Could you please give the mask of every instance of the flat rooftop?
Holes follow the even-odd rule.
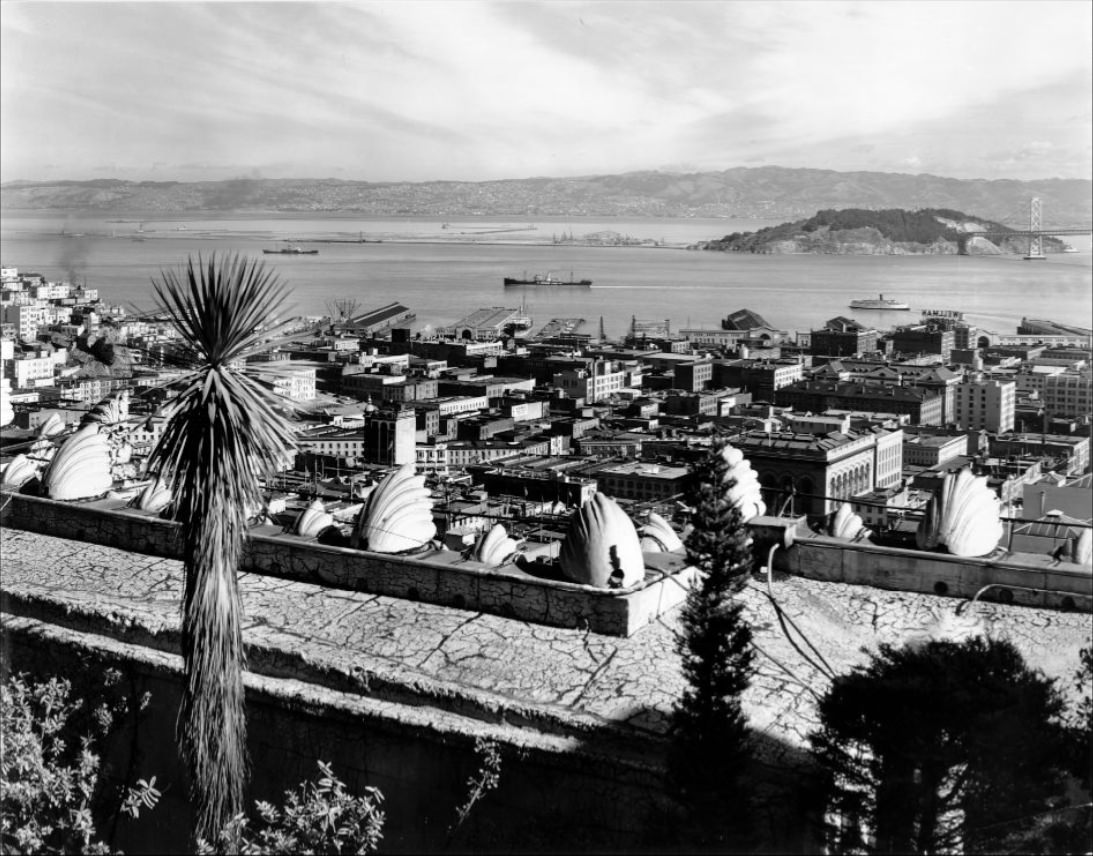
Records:
[[[501,325],[511,320],[525,316],[520,310],[500,307],[488,307],[478,309],[449,327],[489,327]]]

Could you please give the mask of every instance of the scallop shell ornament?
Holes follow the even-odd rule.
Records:
[[[47,493],[50,498],[63,501],[86,499],[103,495],[113,486],[110,448],[107,436],[99,432],[99,425],[92,423],[79,429],[64,442],[53,458],[43,477]]]
[[[844,503],[840,505],[832,521],[829,532],[832,537],[850,541],[860,540],[868,535],[868,530],[864,525],[862,518],[851,510],[850,506]]]
[[[509,536],[504,526],[498,523],[493,526],[490,530],[479,537],[471,553],[471,559],[491,567],[496,567],[506,563],[516,554],[518,547],[517,543]]]
[[[1070,560],[1074,563],[1088,567],[1093,565],[1093,530],[1087,529],[1083,529],[1080,534],[1071,540],[1071,555]]]
[[[125,389],[107,396],[96,404],[81,420],[81,426],[94,423],[110,426],[116,425],[127,418],[129,411],[129,393]]]
[[[739,509],[743,522],[766,513],[766,505],[762,498],[761,487],[756,472],[741,451],[727,443],[720,453],[729,466],[724,478],[725,482],[735,479],[735,483],[728,493],[728,500]]]
[[[597,492],[573,517],[559,554],[559,563],[564,576],[574,582],[604,588],[622,588],[631,586],[641,581],[644,575],[644,560],[637,532],[631,520],[612,499]]]
[[[10,400],[7,386],[0,386],[0,427],[5,427],[13,422],[15,416],[14,409]]]
[[[967,467],[956,474],[946,473],[940,490],[931,500],[927,507],[925,516],[916,533],[916,542],[921,548],[929,549],[936,544],[944,544],[950,554],[966,557],[986,556],[996,548],[1004,533],[1000,517],[1000,505],[997,495],[988,487],[986,477],[975,477]]]
[[[63,433],[66,427],[65,422],[61,419],[57,413],[52,413],[45,421],[40,424],[37,430],[37,437],[42,438],[48,438]]]
[[[325,510],[325,506],[320,499],[316,498],[299,515],[295,523],[294,530],[297,535],[308,537],[315,537],[325,529],[334,524],[334,517]]]
[[[24,454],[20,454],[11,460],[6,466],[0,479],[0,485],[14,489],[17,489],[32,479],[38,477],[40,473],[40,466]]]
[[[371,492],[354,529],[351,544],[372,551],[384,553],[402,552],[422,546],[435,536],[436,528],[432,518],[431,492],[425,485],[425,475],[416,475],[414,464],[406,464],[391,473]]]
[[[170,504],[173,498],[172,492],[163,480],[157,479],[145,487],[136,500],[136,507],[141,510],[152,513],[160,513]]]
[[[638,530],[642,552],[664,552],[681,554],[685,552],[684,544],[678,535],[666,520],[654,512],[650,512],[647,521]]]

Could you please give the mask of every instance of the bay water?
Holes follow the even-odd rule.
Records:
[[[1010,334],[1025,315],[1093,328],[1093,261],[1089,235],[1064,239],[1080,252],[1050,255],[1046,260],[1026,261],[1019,256],[868,256],[731,254],[683,249],[686,245],[773,223],[725,219],[457,218],[363,218],[358,216],[117,214],[91,217],[13,213],[0,220],[0,251],[3,265],[43,274],[50,280],[76,280],[98,289],[103,300],[140,312],[153,309],[151,281],[167,269],[176,269],[191,256],[238,252],[264,260],[292,289],[293,315],[323,315],[334,300],[353,299],[362,312],[398,300],[418,315],[411,326],[419,332],[450,324],[480,307],[525,307],[538,327],[556,316],[584,318],[583,332],[597,334],[601,316],[608,336],[622,336],[632,320],[668,320],[673,328],[716,328],[727,313],[744,308],[760,313],[774,328],[808,331],[841,314],[883,329],[915,320],[922,309],[958,310],[980,328]],[[593,287],[503,287],[502,279],[527,273],[591,279]],[[563,239],[607,232],[662,246],[578,246]],[[882,295],[908,303],[912,312],[850,310],[849,300]],[[283,247],[288,242],[319,251],[318,255],[263,255],[262,250]]]

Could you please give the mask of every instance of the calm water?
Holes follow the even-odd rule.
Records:
[[[632,319],[669,319],[673,327],[714,327],[730,312],[745,307],[761,314],[776,328],[806,331],[837,315],[852,315],[882,329],[917,318],[919,309],[957,309],[982,328],[1012,334],[1023,315],[1093,327],[1093,269],[1089,236],[1066,239],[1082,251],[1028,263],[1019,257],[895,256],[755,256],[667,249],[551,245],[551,236],[612,230],[631,237],[683,244],[768,225],[754,221],[672,219],[622,220],[540,219],[535,222],[464,217],[444,225],[441,221],[298,217],[179,219],[117,215],[111,218],[4,217],[0,231],[2,263],[55,279],[77,278],[96,288],[107,301],[141,309],[152,309],[150,282],[161,270],[183,264],[188,254],[237,251],[264,258],[292,287],[296,314],[323,315],[330,300],[350,297],[366,310],[397,299],[416,312],[415,330],[449,324],[481,306],[525,307],[539,325],[555,317],[583,317],[585,332],[595,333],[602,315],[609,335],[622,335]],[[503,288],[501,278],[528,272],[593,279],[592,288]],[[282,240],[355,239],[361,234],[382,244],[308,244],[319,249],[319,256],[262,256],[261,251]],[[881,293],[911,304],[912,312],[852,312],[847,302]],[[455,236],[464,243],[428,243]]]

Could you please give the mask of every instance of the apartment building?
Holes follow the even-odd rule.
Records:
[[[951,422],[961,429],[985,430],[995,433],[1003,433],[1014,430],[1016,387],[1015,381],[989,380],[968,380],[953,387],[953,409]]]
[[[1044,410],[1052,416],[1089,419],[1093,413],[1093,371],[1085,369],[1081,371],[1067,371],[1045,378],[1041,395]]]

